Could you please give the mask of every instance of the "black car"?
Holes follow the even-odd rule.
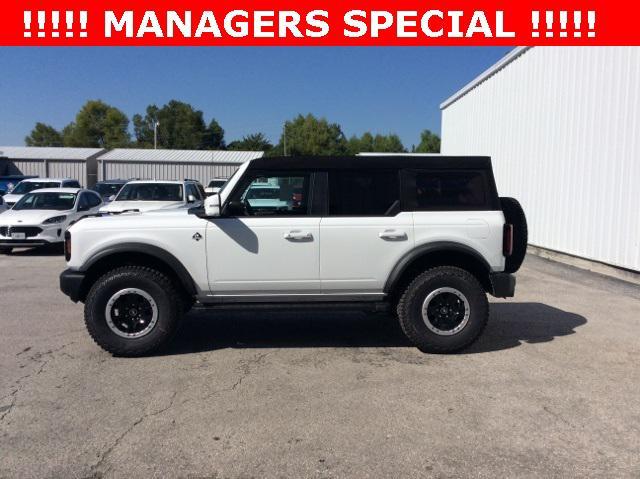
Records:
[[[108,201],[110,197],[118,194],[120,190],[129,180],[115,179],[102,181],[97,182],[91,189],[101,195],[104,201]]]

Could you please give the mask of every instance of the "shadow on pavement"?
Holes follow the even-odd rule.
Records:
[[[394,317],[350,312],[320,312],[193,312],[188,315],[175,339],[164,354],[185,354],[227,348],[297,348],[330,347],[410,347]],[[472,354],[509,349],[524,343],[539,343],[551,341],[558,337],[574,334],[577,327],[584,325],[587,321],[584,317],[539,303],[493,303],[491,307],[491,316],[486,329],[477,342],[459,354]]]
[[[12,251],[9,255],[16,256],[62,256],[64,253],[64,247],[62,243],[58,244],[54,244],[30,248],[17,248]]]

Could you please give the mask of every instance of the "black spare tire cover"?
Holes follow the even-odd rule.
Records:
[[[516,199],[508,197],[500,197],[501,208],[504,214],[506,222],[513,225],[513,250],[511,255],[506,257],[505,268],[505,272],[510,273],[515,273],[519,269],[523,262],[525,257],[528,240],[528,232],[526,218],[525,214],[520,204]]]

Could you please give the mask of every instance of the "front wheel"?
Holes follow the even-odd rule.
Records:
[[[401,327],[408,339],[422,351],[430,353],[450,353],[464,349],[476,340],[486,326],[489,310],[487,298],[483,288],[475,277],[465,270],[454,267],[437,267],[424,272],[415,278],[404,291],[397,306],[397,313]]]
[[[174,335],[183,312],[183,307],[181,297],[170,279],[162,273],[150,268],[138,266],[125,266],[110,271],[97,280],[88,294],[85,305],[85,322],[90,335],[99,346],[110,353],[120,356],[141,356],[155,351],[167,344]]]

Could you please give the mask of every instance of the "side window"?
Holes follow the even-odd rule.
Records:
[[[90,209],[89,194],[87,193],[82,193],[79,198],[78,207],[78,211],[85,211],[89,209]]]
[[[399,170],[363,170],[338,170],[329,172],[329,216],[379,216],[392,215],[400,206]]]
[[[251,175],[234,193],[231,203],[234,215],[241,216],[300,216],[308,214],[309,208],[310,174],[305,172],[298,174],[277,174]]]
[[[195,197],[197,201],[201,199],[199,192],[193,183],[187,183],[186,186],[187,196],[191,195]]]
[[[204,188],[201,183],[196,183],[195,185],[200,197],[199,197],[201,200],[205,198],[206,196],[204,189]]]
[[[81,187],[78,181],[74,180],[70,181],[68,181],[64,182],[64,187],[76,188],[80,188]]]
[[[89,193],[84,193],[86,194],[88,203],[91,209],[101,204],[102,202],[101,198],[97,195]]]
[[[489,208],[488,188],[485,175],[482,171],[419,171],[415,173],[416,201],[416,210],[435,210],[439,209],[450,210],[463,210],[468,209],[475,210]]]

